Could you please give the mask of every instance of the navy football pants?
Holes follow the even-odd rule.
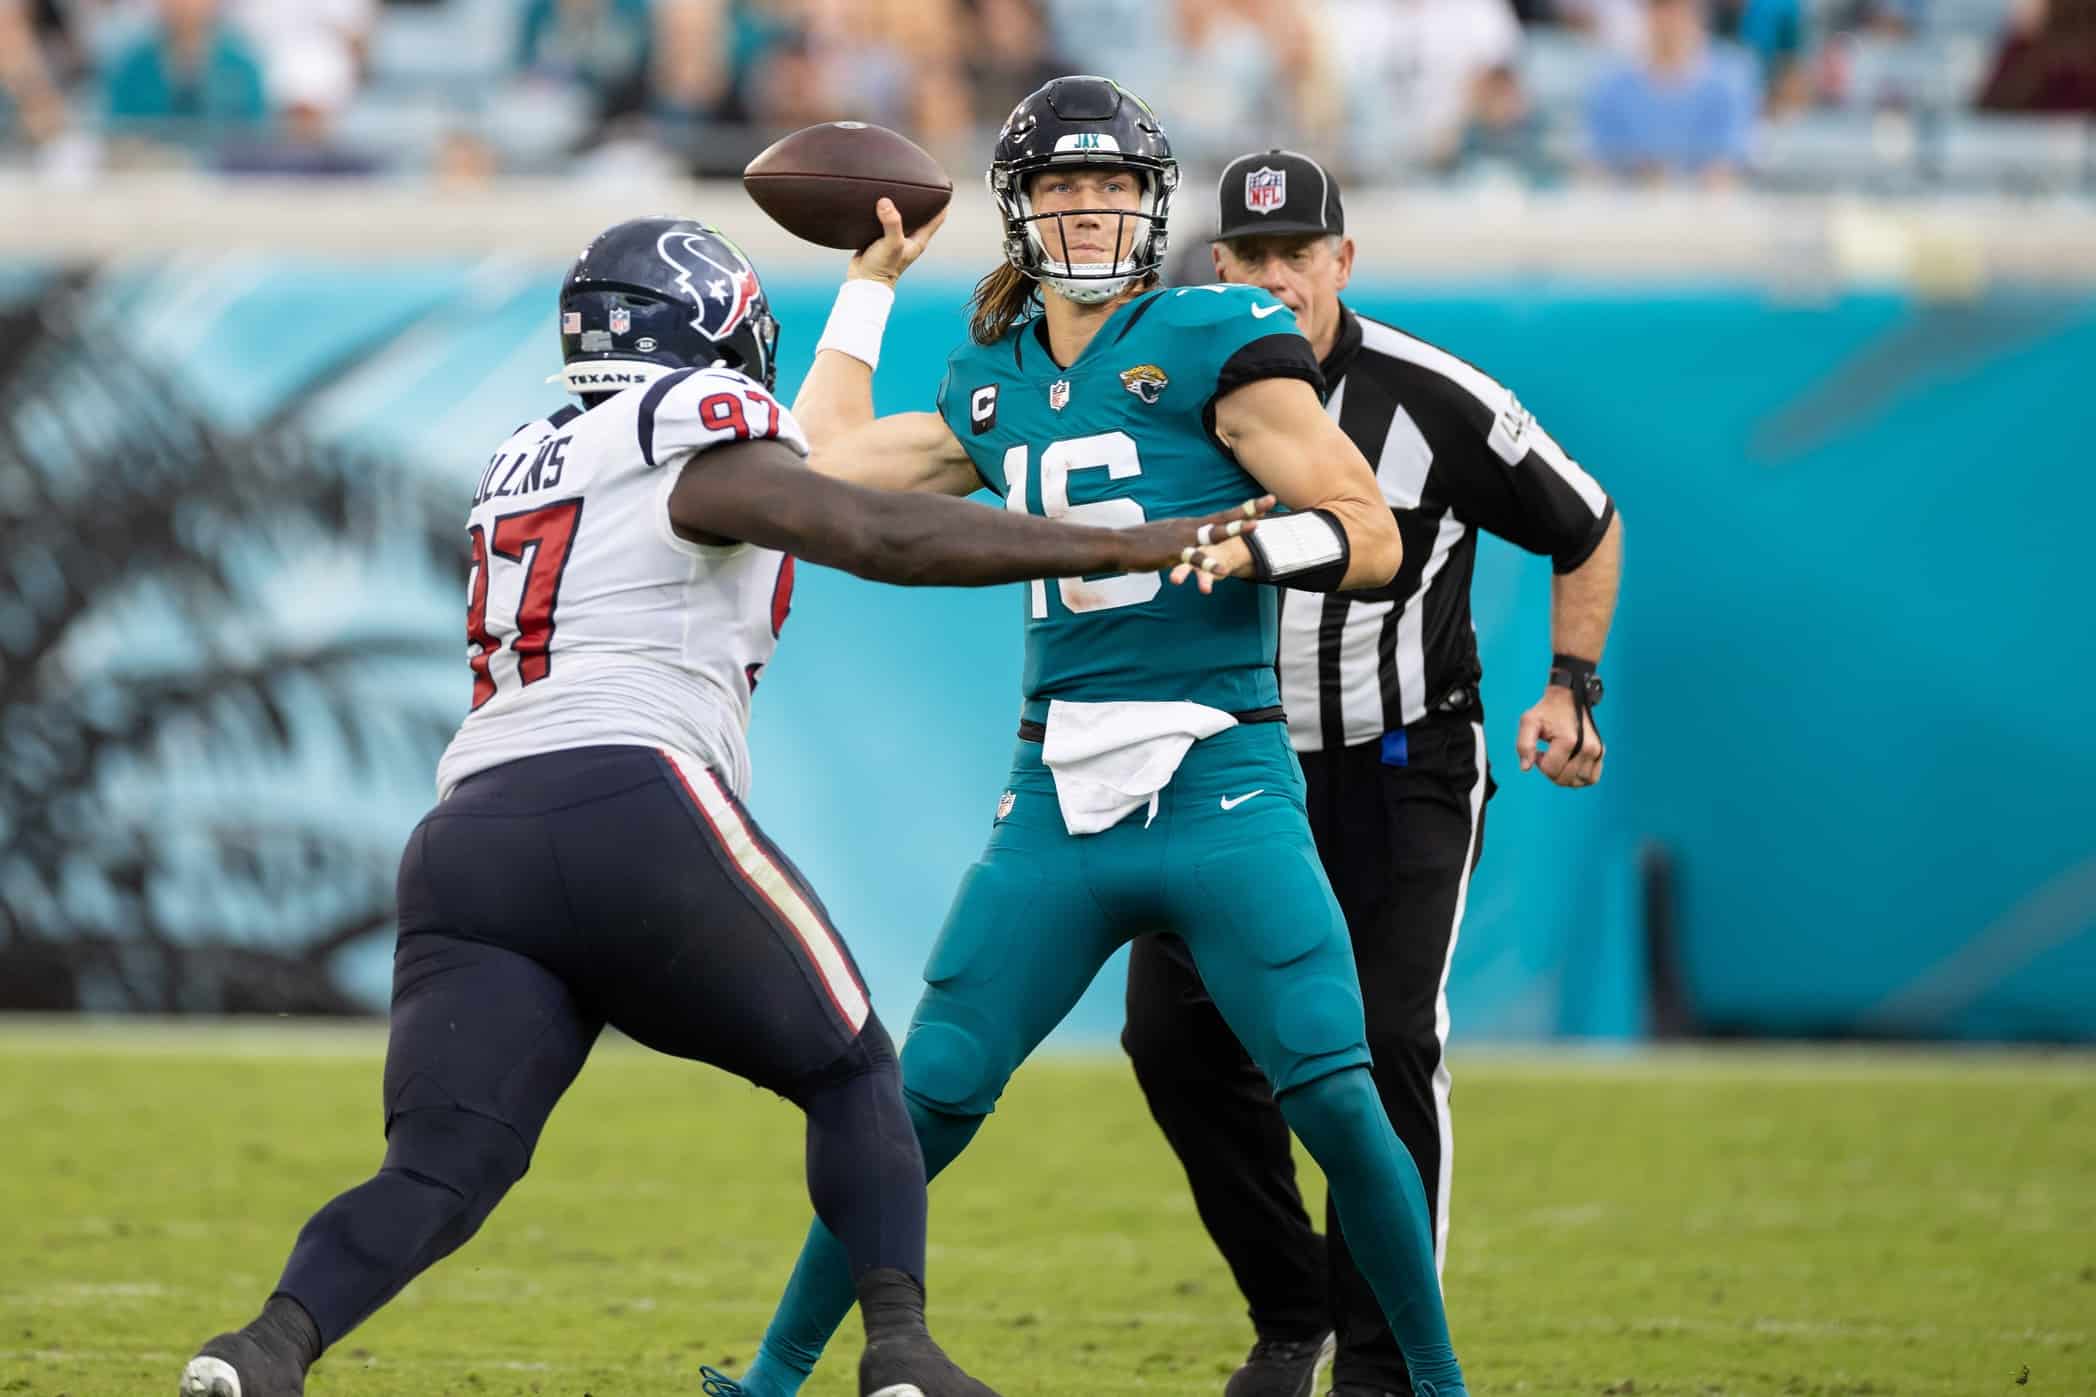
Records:
[[[924,1171],[887,1034],[871,1011],[861,977],[817,896],[714,775],[693,757],[637,747],[594,747],[535,756],[469,777],[410,836],[399,873],[400,926],[383,1094],[388,1148],[379,1174],[325,1206],[303,1229],[278,1289],[308,1309],[329,1345],[471,1235],[527,1166],[544,1124],[606,1023],[662,1052],[719,1066],[795,1101],[809,1114],[808,1182],[818,1213],[843,1221],[857,1274],[886,1265],[923,1277]]]

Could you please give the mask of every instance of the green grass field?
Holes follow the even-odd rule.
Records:
[[[2096,1394],[2096,1058],[1787,1051],[1597,1057],[1472,1055],[1456,1059],[1457,1181],[1447,1292],[1476,1394]],[[256,1308],[305,1215],[377,1162],[379,1034],[363,1029],[0,1026],[0,1394],[166,1394],[195,1342]],[[737,1369],[751,1352],[805,1223],[797,1115],[780,1101],[712,1073],[607,1043],[549,1127],[533,1171],[475,1241],[416,1284],[320,1365],[308,1390],[323,1397],[531,1394],[607,1397],[696,1392],[699,1362]],[[1250,1339],[1241,1306],[1119,1059],[1045,1061],[1024,1071],[975,1147],[933,1191],[931,1291],[934,1323],[953,1352],[1008,1394],[1214,1394]],[[857,1321],[808,1391],[827,1397],[850,1393]]]

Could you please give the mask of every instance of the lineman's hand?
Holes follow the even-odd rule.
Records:
[[[875,280],[894,287],[904,271],[919,258],[947,217],[950,205],[913,233],[905,235],[899,212],[892,200],[884,197],[877,201],[876,211],[884,236],[853,256],[848,266],[847,279]]]
[[[1605,746],[1590,717],[1582,723],[1570,689],[1554,685],[1547,687],[1541,699],[1520,718],[1516,746],[1521,769],[1539,768],[1553,783],[1567,787],[1593,786],[1601,777]]]
[[[1136,572],[1171,569],[1171,581],[1180,583],[1189,575],[1198,576],[1203,594],[1211,591],[1214,577],[1231,575],[1224,560],[1234,551],[1250,556],[1242,537],[1256,528],[1256,521],[1271,512],[1278,502],[1270,495],[1247,501],[1233,509],[1202,518],[1170,519],[1135,526],[1119,531],[1131,546],[1132,556],[1125,571]]]

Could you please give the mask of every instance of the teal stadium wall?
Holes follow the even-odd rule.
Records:
[[[1576,795],[1515,770],[1513,723],[1537,692],[1548,655],[1549,565],[1488,540],[1474,591],[1498,792],[1448,991],[1460,1038],[1634,1037],[1648,1031],[1639,851],[1663,847],[1677,872],[1679,969],[1694,1018],[1716,1032],[2096,1039],[2096,748],[2087,731],[2096,665],[2089,615],[2096,574],[2085,538],[2096,494],[2078,423],[2096,358],[2096,301],[2002,294],[1954,307],[1861,292],[1792,303],[1752,289],[1497,285],[1476,291],[1359,285],[1352,302],[1464,355],[1506,382],[1614,494],[1626,518],[1627,579],[1606,666],[1607,780]],[[891,1023],[904,1022],[948,896],[987,833],[1013,742],[1019,663],[1018,592],[896,591],[805,568],[781,649],[756,701],[754,809],[828,899]],[[457,486],[460,514],[484,456],[516,422],[554,406],[553,268],[492,263],[365,266],[287,262],[172,266],[111,276],[99,299],[230,425],[293,407],[303,428],[404,458]],[[882,411],[929,406],[967,287],[930,280],[907,287],[889,332],[877,393]],[[774,276],[787,394],[807,364],[832,283]],[[374,567],[366,602],[455,626],[454,582],[389,576]],[[1104,1045],[1119,1025],[1118,963],[1066,1024],[1062,1045]],[[412,771],[368,819],[403,835],[427,797],[427,771]],[[377,996],[388,950],[375,939],[346,954],[346,972]],[[427,683],[466,690],[464,665]]]

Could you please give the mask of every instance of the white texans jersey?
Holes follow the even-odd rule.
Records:
[[[571,406],[520,429],[504,442],[480,477],[468,523],[472,563],[468,582],[467,655],[472,680],[471,711],[443,755],[436,774],[440,798],[477,771],[534,754],[601,744],[665,747],[697,754],[740,796],[750,785],[746,730],[752,693],[787,615],[793,582],[793,558],[753,545],[707,546],[676,534],[667,511],[671,489],[694,452],[752,437],[776,437],[806,456],[808,444],[797,423],[765,388],[737,371],[716,367],[678,371],[621,392],[586,413]]]

